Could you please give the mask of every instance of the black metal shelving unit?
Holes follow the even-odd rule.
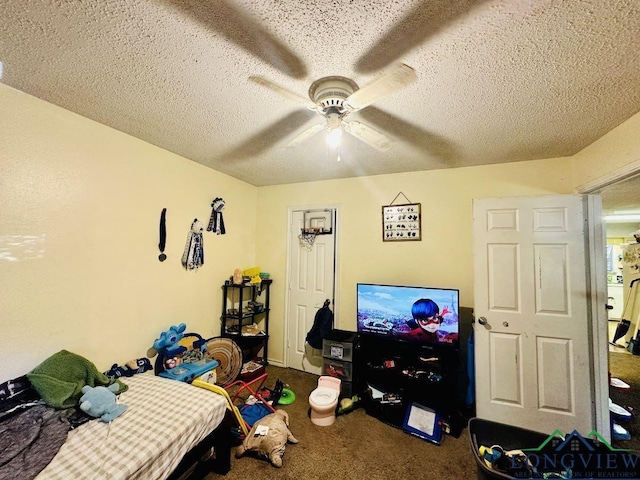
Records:
[[[221,321],[221,335],[233,339],[242,350],[245,360],[259,360],[265,367],[268,363],[268,348],[270,307],[269,303],[271,279],[266,279],[256,284],[245,283],[241,284],[235,284],[227,282],[222,286],[223,294]],[[257,325],[257,332],[250,326]]]

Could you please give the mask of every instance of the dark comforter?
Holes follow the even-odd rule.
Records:
[[[52,459],[65,441],[69,430],[91,419],[76,408],[56,409],[47,405],[33,388],[27,378],[23,376],[0,385],[0,480],[22,480],[33,479]]]

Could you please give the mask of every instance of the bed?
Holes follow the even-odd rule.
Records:
[[[200,465],[221,474],[227,473],[230,467],[230,451],[232,439],[228,400],[223,396],[208,390],[177,381],[156,376],[148,372],[121,379],[129,388],[118,396],[118,403],[128,406],[125,412],[110,423],[105,423],[97,419],[86,418],[76,428],[63,432],[58,444],[59,449],[48,465],[35,476],[38,480],[71,479],[159,479],[176,478],[179,474],[193,469],[193,464],[214,452],[215,461],[210,459]],[[22,456],[25,461],[44,452],[43,446],[33,443]],[[31,409],[46,409],[55,414],[61,411],[42,404]],[[3,441],[9,441],[3,433]]]
[[[165,479],[178,467],[186,454],[207,440],[200,448],[209,449],[217,446],[216,457],[224,463],[229,439],[217,438],[213,433],[220,433],[219,437],[225,437],[224,432],[215,432],[218,427],[222,428],[228,401],[222,396],[185,383],[156,376],[149,372],[127,378],[122,381],[130,388],[119,396],[118,402],[127,406],[127,411],[110,423],[92,420],[69,432],[67,439],[51,462],[36,478],[40,480],[73,479]]]

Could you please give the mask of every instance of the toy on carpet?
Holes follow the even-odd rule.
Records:
[[[295,394],[291,389],[287,388],[283,388],[280,396],[278,402],[278,404],[285,405],[289,405],[295,402],[296,398]]]
[[[350,398],[344,398],[340,400],[339,405],[337,410],[337,414],[340,415],[348,413],[354,410],[359,407],[360,397],[357,395],[355,395]]]
[[[81,390],[83,394],[80,400],[80,409],[92,417],[100,418],[101,421],[107,423],[113,420],[122,414],[127,409],[126,405],[117,404],[115,392],[120,388],[117,384],[113,384],[108,387],[100,386],[92,387],[86,384]]]
[[[136,360],[131,360],[121,367],[117,364],[113,364],[110,370],[103,373],[109,378],[130,377],[136,374],[144,372],[153,369],[149,359],[144,357]]]
[[[263,399],[274,407],[278,405],[288,405],[293,403],[296,398],[295,394],[292,390],[285,388],[285,384],[279,379],[275,382],[275,387],[271,389],[264,387],[259,393]]]
[[[289,417],[287,412],[283,410],[276,410],[275,412],[264,417],[257,421],[236,451],[236,457],[240,457],[247,452],[255,453],[260,456],[267,458],[274,467],[282,467],[282,457],[284,453],[287,442],[295,444],[299,441],[294,437],[289,429]]]
[[[262,388],[259,393],[263,400],[269,403],[275,407],[278,403],[281,396],[284,385],[280,379],[277,380],[273,389],[270,389],[266,387]]]

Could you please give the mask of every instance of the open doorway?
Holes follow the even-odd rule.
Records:
[[[585,193],[596,193],[601,195],[606,237],[608,304],[610,341],[616,345],[610,345],[610,351],[624,353],[625,347],[638,330],[637,312],[640,307],[640,297],[637,307],[633,308],[636,295],[631,288],[633,280],[640,277],[640,271],[629,262],[629,257],[637,248],[634,233],[640,230],[640,164],[638,164],[595,182]],[[625,325],[620,325],[621,319],[630,321],[627,329]]]
[[[638,335],[640,323],[640,288],[633,289],[633,280],[640,277],[640,261],[632,268],[628,252],[636,252],[640,256],[640,245],[633,234],[640,229],[640,162],[636,163],[614,172],[608,176],[591,183],[587,188],[581,189],[581,193],[593,193],[601,196],[607,247],[607,276],[609,316],[608,326],[609,340],[608,368],[610,376],[610,414],[613,420],[611,436],[613,446],[621,448],[636,449],[640,448],[640,421],[636,416],[630,415],[630,411],[636,403],[640,389],[640,357],[631,354],[627,348],[630,339]],[[640,286],[640,279],[635,285]],[[626,326],[622,320],[627,320]]]
[[[629,353],[626,348],[638,328],[638,321],[637,314],[640,309],[640,284],[636,280],[640,279],[640,271],[638,271],[638,263],[629,260],[640,257],[640,246],[637,242],[634,235],[640,228],[640,214],[622,214],[618,213],[606,215],[605,219],[607,258],[607,271],[608,307],[610,352]],[[640,201],[637,208],[640,212]]]

